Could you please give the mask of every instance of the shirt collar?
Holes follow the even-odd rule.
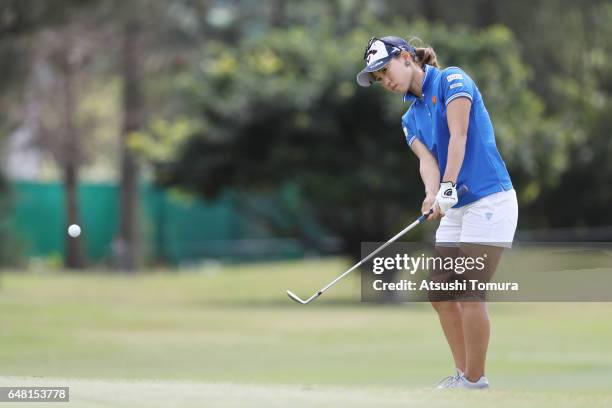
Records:
[[[435,67],[429,65],[425,65],[425,74],[423,78],[422,89],[422,93],[425,94],[427,88],[430,83],[433,76],[433,72],[435,69]],[[408,91],[407,91],[403,98],[404,102],[413,102],[420,98],[415,95]]]

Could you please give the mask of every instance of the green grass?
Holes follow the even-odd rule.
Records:
[[[453,371],[450,357],[434,312],[427,303],[384,306],[359,304],[359,282],[356,276],[348,278],[313,304],[304,307],[289,301],[284,292],[288,287],[300,295],[308,295],[348,267],[338,259],[293,262],[199,268],[178,272],[151,272],[133,276],[92,273],[80,274],[43,272],[7,273],[0,278],[0,384],[22,385],[48,381],[72,385],[72,406],[299,406],[465,406],[607,406],[612,403],[612,327],[610,323],[612,303],[503,303],[490,305],[493,328],[487,373],[495,389],[485,393],[437,393],[427,388]]]

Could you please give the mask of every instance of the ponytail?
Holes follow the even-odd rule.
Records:
[[[416,37],[411,37],[408,42],[415,47],[416,62],[422,67],[425,65],[431,65],[439,69],[439,67],[436,54],[433,48],[429,46],[417,47],[413,44],[416,42],[423,44],[423,41]]]
[[[426,47],[422,48],[415,48],[417,60],[416,62],[422,67],[426,64],[427,65],[431,65],[437,68],[439,68],[435,51],[430,47]]]

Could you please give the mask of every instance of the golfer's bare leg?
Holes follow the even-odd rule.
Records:
[[[463,332],[465,340],[466,360],[466,369],[464,372],[467,379],[474,382],[485,374],[486,357],[490,336],[490,322],[485,301],[467,301],[461,302],[461,319],[463,327]],[[499,263],[503,252],[503,248],[479,245],[462,245],[461,250],[464,254],[475,258],[487,253],[486,262],[487,273],[492,276]]]
[[[466,366],[466,358],[465,337],[463,331],[461,308],[459,302],[449,301],[443,301],[439,302],[431,302],[438,315],[439,319],[441,325],[455,362],[455,366],[463,372],[465,372]],[[455,257],[458,252],[458,248],[446,247],[435,247],[438,256],[445,257]]]
[[[458,302],[447,301],[449,302],[432,302],[432,305],[436,311],[454,360],[456,368],[464,372],[466,368],[466,353],[465,338],[463,330],[461,307]]]
[[[463,327],[466,355],[466,368],[464,372],[467,379],[473,382],[477,381],[485,372],[486,357],[490,336],[490,323],[485,302],[469,301],[471,302],[461,302],[461,319]]]

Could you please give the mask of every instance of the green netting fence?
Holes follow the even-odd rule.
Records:
[[[207,201],[170,190],[164,190],[145,184],[139,187],[141,238],[144,256],[151,261],[162,261],[172,264],[176,264],[210,258],[226,260],[251,260],[298,257],[303,255],[304,250],[298,241],[274,237],[256,222],[241,215],[233,195],[228,193],[213,201]],[[42,183],[36,182],[17,182],[11,184],[10,199],[10,222],[12,239],[18,243],[25,257],[62,257],[64,250],[66,227],[63,184],[57,182]],[[91,262],[110,262],[112,255],[112,243],[117,231],[119,216],[118,210],[119,190],[118,185],[99,183],[81,183],[78,188],[78,196],[83,233],[82,237],[87,258]]]

